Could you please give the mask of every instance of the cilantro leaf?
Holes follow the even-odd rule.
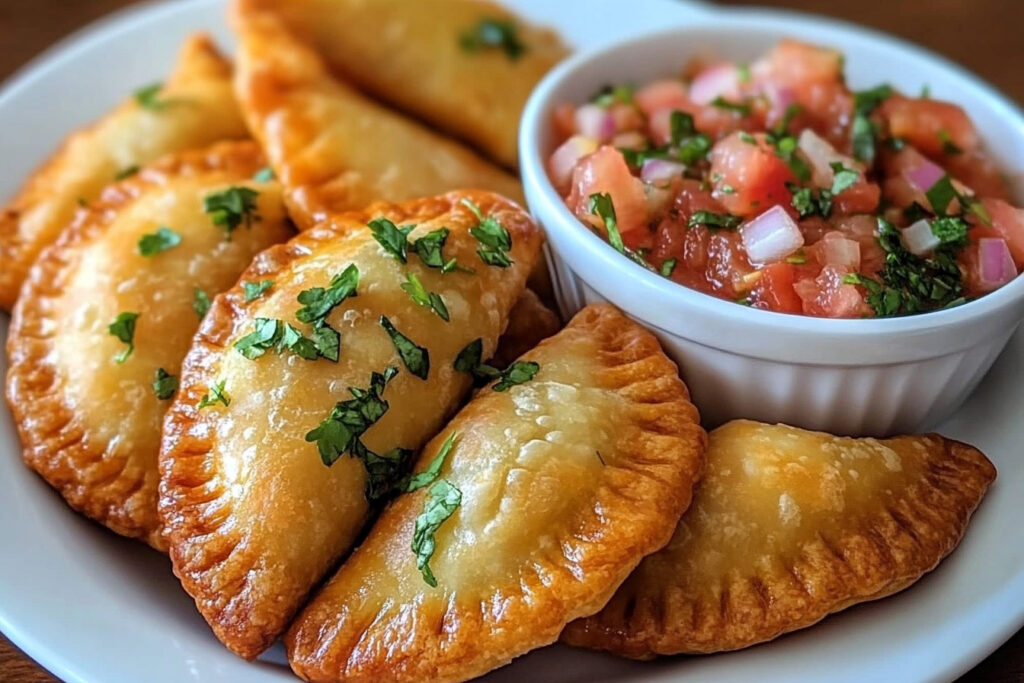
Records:
[[[676,158],[686,165],[691,165],[706,157],[711,148],[711,140],[707,135],[697,132],[692,115],[675,109],[670,115],[670,149],[674,149]]]
[[[171,102],[158,98],[164,85],[160,82],[156,82],[142,87],[138,89],[133,93],[133,97],[140,107],[155,111],[165,108]]]
[[[870,89],[856,92],[854,94],[854,106],[855,110],[866,114],[870,113],[893,94],[893,90],[891,86],[887,84],[881,84]]]
[[[367,225],[377,242],[389,253],[402,263],[407,263],[408,235],[416,227],[412,225],[397,226],[387,218],[382,217],[370,221]]]
[[[346,453],[358,458],[368,452],[360,440],[361,436],[387,412],[389,405],[381,396],[386,386],[398,372],[397,368],[390,366],[381,374],[373,371],[368,389],[349,387],[353,398],[337,403],[328,416],[315,428],[305,435],[305,440],[316,444],[324,465],[330,466]]]
[[[242,284],[244,292],[244,302],[249,303],[259,298],[271,288],[274,284],[273,280],[268,279],[257,282],[244,281]]]
[[[530,361],[517,361],[501,372],[500,379],[493,387],[493,391],[503,392],[514,386],[530,381],[535,377],[540,368],[538,363]]]
[[[412,246],[423,263],[429,267],[439,269],[445,274],[457,270],[472,274],[475,270],[459,265],[454,258],[445,260],[443,256],[443,249],[450,231],[443,227],[432,231],[414,241]]]
[[[340,355],[340,333],[325,323],[314,328],[312,341],[317,352],[321,356],[333,362],[338,362]]]
[[[801,219],[814,215],[820,215],[826,218],[830,216],[832,210],[833,198],[832,192],[827,189],[818,190],[817,196],[811,188],[800,187],[792,183],[786,183],[787,187],[792,193],[791,205],[798,213]]]
[[[208,392],[202,397],[196,409],[201,409],[220,403],[226,407],[230,406],[231,398],[225,391],[225,380],[220,380],[208,388]]]
[[[526,52],[526,47],[521,41],[518,35],[518,28],[513,22],[494,18],[481,18],[477,25],[465,31],[460,35],[459,43],[463,50],[469,52],[478,52],[485,49],[501,49],[512,62],[518,59]]]
[[[150,257],[170,249],[180,244],[182,240],[181,236],[169,228],[161,226],[156,232],[145,234],[139,239],[137,247],[139,254],[145,257]]]
[[[296,317],[299,321],[317,326],[323,324],[324,320],[331,310],[348,298],[357,295],[357,289],[359,282],[359,274],[358,267],[354,264],[350,264],[345,270],[333,277],[328,287],[315,287],[304,290],[297,295],[297,302],[303,305],[296,313]]]
[[[603,108],[607,108],[616,103],[627,104],[631,105],[635,103],[634,96],[636,88],[631,85],[621,85],[613,86],[609,84],[604,86],[590,98],[590,102]]]
[[[166,400],[171,398],[177,390],[179,386],[179,381],[177,377],[167,373],[162,367],[157,369],[152,385],[155,394],[159,400]]]
[[[141,168],[137,165],[131,165],[117,172],[114,176],[114,181],[119,181],[125,179],[134,175],[138,173]]]
[[[482,339],[478,338],[462,349],[456,357],[454,364],[455,369],[472,375],[478,386],[495,379],[499,380],[493,387],[494,391],[503,392],[514,386],[532,380],[540,368],[538,363],[527,361],[517,361],[503,371],[482,362]]]
[[[256,200],[259,195],[257,191],[247,187],[232,186],[223,191],[207,195],[203,201],[204,211],[209,214],[214,225],[221,227],[225,230],[226,236],[230,240],[232,232],[244,223],[247,228],[251,228],[252,223],[261,219],[257,211],[257,204]]]
[[[192,307],[201,321],[205,316],[211,305],[211,300],[208,294],[200,288],[196,287],[193,290],[193,294]]]
[[[354,455],[362,460],[367,473],[367,479],[365,489],[365,496],[372,503],[380,500],[401,489],[413,454],[412,450],[401,448],[394,448],[383,455],[376,454],[357,441],[356,453]]]
[[[271,167],[264,167],[255,173],[252,177],[254,181],[263,183],[272,181],[276,179],[276,175]]]
[[[417,568],[421,570],[424,581],[432,587],[437,587],[437,581],[429,565],[436,546],[435,534],[442,524],[452,516],[461,503],[462,493],[458,488],[446,479],[440,479],[429,488],[422,513],[416,518],[411,548],[417,559]]]
[[[386,316],[382,316],[379,323],[389,335],[404,364],[411,374],[424,380],[428,377],[430,364],[429,357],[429,352],[426,348],[419,346],[402,333],[398,331]]]
[[[122,312],[117,315],[114,321],[108,327],[108,333],[129,346],[115,357],[117,363],[124,363],[134,350],[134,338],[136,323],[141,314],[133,312]]]
[[[958,217],[951,217],[947,216],[938,218],[930,222],[931,232],[939,239],[941,244],[956,247],[966,246],[968,242],[967,234],[968,226],[964,220]]]
[[[951,136],[948,131],[944,129],[940,129],[937,134],[942,144],[942,150],[945,155],[957,155],[963,153],[963,149],[954,143]]]
[[[952,183],[948,174],[943,176],[932,185],[925,193],[930,203],[935,214],[939,216],[945,215],[949,205],[952,201],[958,197],[958,193]]]
[[[751,112],[751,107],[747,104],[728,101],[721,96],[717,96],[711,103],[711,105],[717,108],[735,113],[741,116],[749,116]]]
[[[425,470],[410,477],[403,487],[406,492],[412,492],[428,486],[437,480],[444,462],[454,445],[457,434],[453,432],[445,441],[442,445],[437,454]]]
[[[625,253],[625,247],[620,233],[617,227],[617,221],[616,214],[612,199],[609,193],[596,193],[589,196],[589,207],[590,213],[601,218],[607,234],[608,240],[612,247],[621,253]]]
[[[290,324],[281,320],[265,318],[256,318],[254,322],[254,330],[234,343],[234,348],[247,359],[255,360],[271,350],[279,355],[287,350],[306,360],[316,360],[322,356],[337,362],[339,353],[340,335],[326,324],[314,331],[314,339],[306,338],[300,331]]]
[[[410,297],[414,302],[421,306],[429,308],[446,322],[450,322],[450,316],[443,298],[438,294],[427,290],[416,274],[411,272],[406,274],[407,281],[400,286]]]
[[[659,272],[663,276],[667,278],[671,277],[676,267],[677,263],[677,259],[673,257],[665,260],[662,265]]]
[[[499,267],[507,267],[513,264],[507,253],[512,247],[511,235],[497,219],[492,216],[484,217],[479,207],[467,198],[462,198],[461,203],[472,211],[479,220],[478,225],[470,229],[470,234],[483,246],[477,252],[480,258],[488,265]]]
[[[889,85],[883,84],[870,89],[854,93],[854,116],[851,127],[851,142],[855,158],[869,164],[874,161],[876,154],[876,144],[877,130],[875,125],[869,118],[871,114],[881,103],[892,95],[893,91]]]
[[[699,225],[703,225],[713,232],[723,228],[731,230],[739,226],[742,221],[742,217],[727,213],[718,214],[707,210],[698,210],[691,215],[687,224],[690,229]]]
[[[857,170],[853,169],[845,168],[841,162],[831,162],[830,166],[833,171],[834,175],[833,183],[830,191],[832,196],[837,196],[857,183],[860,176]]]

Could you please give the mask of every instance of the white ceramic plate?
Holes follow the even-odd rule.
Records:
[[[699,658],[673,658],[642,664],[555,646],[531,654],[487,677],[488,681],[748,681],[797,683],[803,681],[949,681],[985,657],[1024,623],[1024,550],[1019,527],[1024,511],[1024,464],[1019,449],[1024,440],[1024,383],[1024,335],[1017,335],[975,396],[942,432],[980,446],[999,467],[999,479],[975,518],[961,548],[934,573],[895,598],[849,610],[813,628],[743,652]],[[240,660],[219,645],[173,577],[166,559],[138,544],[121,539],[72,513],[55,493],[21,464],[18,443],[8,411],[0,411],[0,630],[49,670],[66,681],[97,683],[209,681],[244,682],[294,681],[278,647],[253,664]],[[9,83],[0,94],[0,198],[13,194],[21,180],[67,132],[93,119],[135,88],[164,76],[184,35],[196,29],[209,30],[227,46],[231,41],[223,20],[223,0],[178,0],[134,8],[105,20],[55,47]],[[667,0],[506,0],[528,16],[557,26],[575,45],[591,47],[636,33],[681,23],[708,10],[696,4]]]

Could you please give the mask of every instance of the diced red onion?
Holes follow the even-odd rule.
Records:
[[[931,188],[945,175],[945,171],[941,167],[922,157],[920,165],[916,168],[903,171],[903,176],[918,190],[922,192],[926,192]]]
[[[571,182],[573,170],[580,159],[596,150],[598,145],[595,140],[576,135],[569,138],[551,154],[549,161],[549,171],[553,184],[560,189],[568,188]]]
[[[798,140],[798,148],[806,159],[812,170],[812,182],[818,187],[826,188],[831,187],[834,179],[834,170],[830,167],[832,163],[841,163],[846,168],[861,170],[861,165],[853,159],[838,152],[829,142],[818,135],[812,129],[804,129],[801,133]]]
[[[737,99],[740,94],[739,72],[735,65],[726,63],[710,67],[701,72],[692,82],[689,93],[691,101],[700,105],[707,105],[719,97],[729,100]]]
[[[740,232],[744,247],[751,262],[757,264],[764,264],[780,261],[804,245],[804,237],[797,224],[780,205],[776,205],[742,226]]]
[[[980,238],[978,242],[979,264],[979,283],[985,291],[990,291],[998,288],[1014,279],[1018,274],[1008,246],[1005,240],[1000,238]]]
[[[641,178],[644,182],[653,183],[664,183],[682,175],[686,169],[685,165],[675,162],[663,159],[646,159],[641,168]]]
[[[861,259],[859,242],[834,235],[830,235],[823,240],[823,255],[826,264],[847,267],[853,270],[859,269]]]
[[[576,132],[581,136],[603,142],[609,141],[616,134],[616,123],[612,114],[607,110],[595,104],[586,104],[577,109],[575,115]]]
[[[913,254],[920,256],[932,251],[941,243],[941,240],[933,233],[930,222],[925,219],[921,219],[902,230],[902,240],[906,248]]]
[[[612,140],[612,146],[621,149],[634,149],[638,150],[646,148],[648,143],[644,134],[638,131],[627,131],[622,133],[618,133]]]

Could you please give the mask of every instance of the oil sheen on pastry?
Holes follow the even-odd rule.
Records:
[[[703,463],[706,438],[676,368],[651,334],[606,304],[583,309],[565,329],[522,356],[499,380],[485,387],[423,450],[407,492],[386,509],[363,543],[298,618],[286,638],[290,662],[299,676],[308,681],[461,681],[476,677],[530,650],[554,642],[567,622],[599,610],[642,558],[665,545],[688,504]],[[536,363],[535,374],[522,373],[526,363]]]
[[[428,196],[463,188],[477,188],[495,191],[521,202],[521,189],[516,179],[461,145],[371,101],[351,87],[331,76],[319,56],[284,27],[278,16],[247,0],[236,0],[231,16],[240,40],[235,90],[252,133],[260,141],[288,192],[287,199],[294,220],[304,229],[319,223],[331,213],[359,209],[376,200],[395,201]]]
[[[829,614],[863,601],[881,598],[910,586],[957,546],[971,515],[996,475],[993,465],[975,448],[935,435],[898,437],[886,440],[845,438],[783,426],[735,420],[710,433],[706,473],[669,546],[644,560],[602,612],[568,626],[563,641],[641,659],[663,654],[716,652],[746,647],[813,624]]]
[[[530,25],[496,2],[472,0],[304,0],[259,0],[253,3],[279,13],[294,32],[320,52],[330,66],[360,88],[477,147],[510,169],[517,168],[517,136],[520,114],[531,91],[544,74],[569,53],[555,32]]]
[[[67,499],[71,506],[119,533],[164,548],[157,517],[158,458],[162,417],[174,392],[174,382],[200,320],[194,306],[197,289],[210,296],[230,287],[258,252],[294,234],[284,212],[281,187],[275,182],[261,183],[250,179],[266,163],[254,142],[224,142],[205,150],[173,155],[108,188],[37,261],[16,307],[8,339],[10,362],[7,396],[22,438],[25,460]],[[204,208],[204,199],[233,189],[253,191],[250,228],[240,225],[229,235]]]
[[[263,296],[247,303],[241,287],[217,298],[184,364],[181,389],[165,421],[161,461],[161,516],[167,528],[175,571],[220,640],[246,659],[256,657],[282,633],[310,591],[356,541],[373,508],[368,498],[383,500],[408,461],[393,449],[417,450],[435,434],[471,386],[471,377],[453,368],[454,357],[469,343],[480,338],[484,358],[491,354],[539,253],[541,234],[525,212],[509,201],[486,192],[461,192],[396,204],[375,204],[359,212],[340,215],[259,256],[241,279],[275,283]],[[484,220],[491,231],[506,230],[508,248],[494,254],[473,235]],[[314,338],[327,353],[318,359]]]
[[[71,221],[80,205],[96,200],[104,187],[126,174],[169,153],[206,146],[220,140],[245,138],[247,133],[231,90],[231,67],[206,36],[196,35],[186,41],[173,72],[162,87],[142,90],[91,126],[69,136],[50,159],[29,178],[21,191],[0,214],[0,307],[10,310],[29,269],[41,250],[54,241]]]

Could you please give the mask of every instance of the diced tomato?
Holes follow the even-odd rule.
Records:
[[[649,118],[659,111],[676,109],[683,110],[690,105],[685,84],[679,80],[667,79],[654,82],[638,90],[634,95],[634,101],[641,111]]]
[[[576,107],[567,103],[557,105],[553,113],[553,123],[556,135],[558,139],[563,139],[568,138],[575,134],[576,123],[575,122],[575,115]]]
[[[878,219],[872,215],[841,216],[833,220],[834,227],[850,239],[858,241],[860,248],[860,272],[873,275],[883,268],[885,260],[885,253],[879,244],[877,239]]]
[[[978,136],[973,124],[962,108],[954,104],[928,99],[907,98],[900,95],[892,95],[881,104],[879,112],[886,121],[891,135],[905,140],[929,156],[941,158],[948,141],[963,151],[973,151],[978,145]]]
[[[858,318],[870,311],[856,286],[844,283],[843,279],[850,270],[830,265],[825,267],[817,277],[802,279],[793,286],[802,301],[803,313],[810,315],[834,318]]]
[[[1014,207],[1001,199],[982,199],[982,204],[991,221],[991,229],[1006,241],[1015,264],[1019,271],[1024,265],[1024,209]],[[974,213],[968,213],[968,220],[975,224],[984,223]]]
[[[761,269],[761,275],[750,295],[751,303],[755,307],[778,312],[799,314],[803,312],[803,302],[794,289],[796,270],[793,265],[783,262],[768,265]]]
[[[755,271],[743,252],[740,234],[733,231],[721,231],[710,235],[708,247],[708,262],[706,272],[707,281],[720,296],[733,299],[750,289],[743,279]]]
[[[978,196],[1011,201],[1013,197],[1010,189],[995,163],[979,150],[962,154],[948,155],[942,160],[951,175],[972,189]]]
[[[857,183],[846,189],[834,198],[834,213],[844,215],[876,212],[881,196],[881,189],[879,185],[868,181],[862,176]]]
[[[823,83],[842,82],[843,78],[842,70],[843,56],[838,50],[813,45],[790,39],[783,39],[754,67],[757,72],[765,68],[769,78],[778,83],[798,88],[814,83]]]
[[[910,180],[921,167],[932,163],[915,148],[909,145],[896,152],[886,152],[880,158],[880,165],[884,179],[882,185],[882,195],[891,203],[901,208],[905,208],[916,202],[924,206],[930,206],[923,190],[928,188],[918,188]]]
[[[710,176],[714,185],[713,196],[731,213],[742,216],[754,216],[778,203],[789,208],[792,196],[785,184],[796,179],[786,163],[765,140],[764,135],[755,136],[753,142],[744,140],[743,134],[735,133],[722,139],[712,148]]]
[[[643,182],[632,175],[621,153],[613,147],[603,146],[596,151],[580,160],[573,173],[571,192],[567,200],[568,206],[580,219],[602,230],[604,223],[590,212],[590,196],[597,193],[609,193],[614,206],[618,227],[624,238],[634,231],[645,230],[648,223],[647,199]]]

